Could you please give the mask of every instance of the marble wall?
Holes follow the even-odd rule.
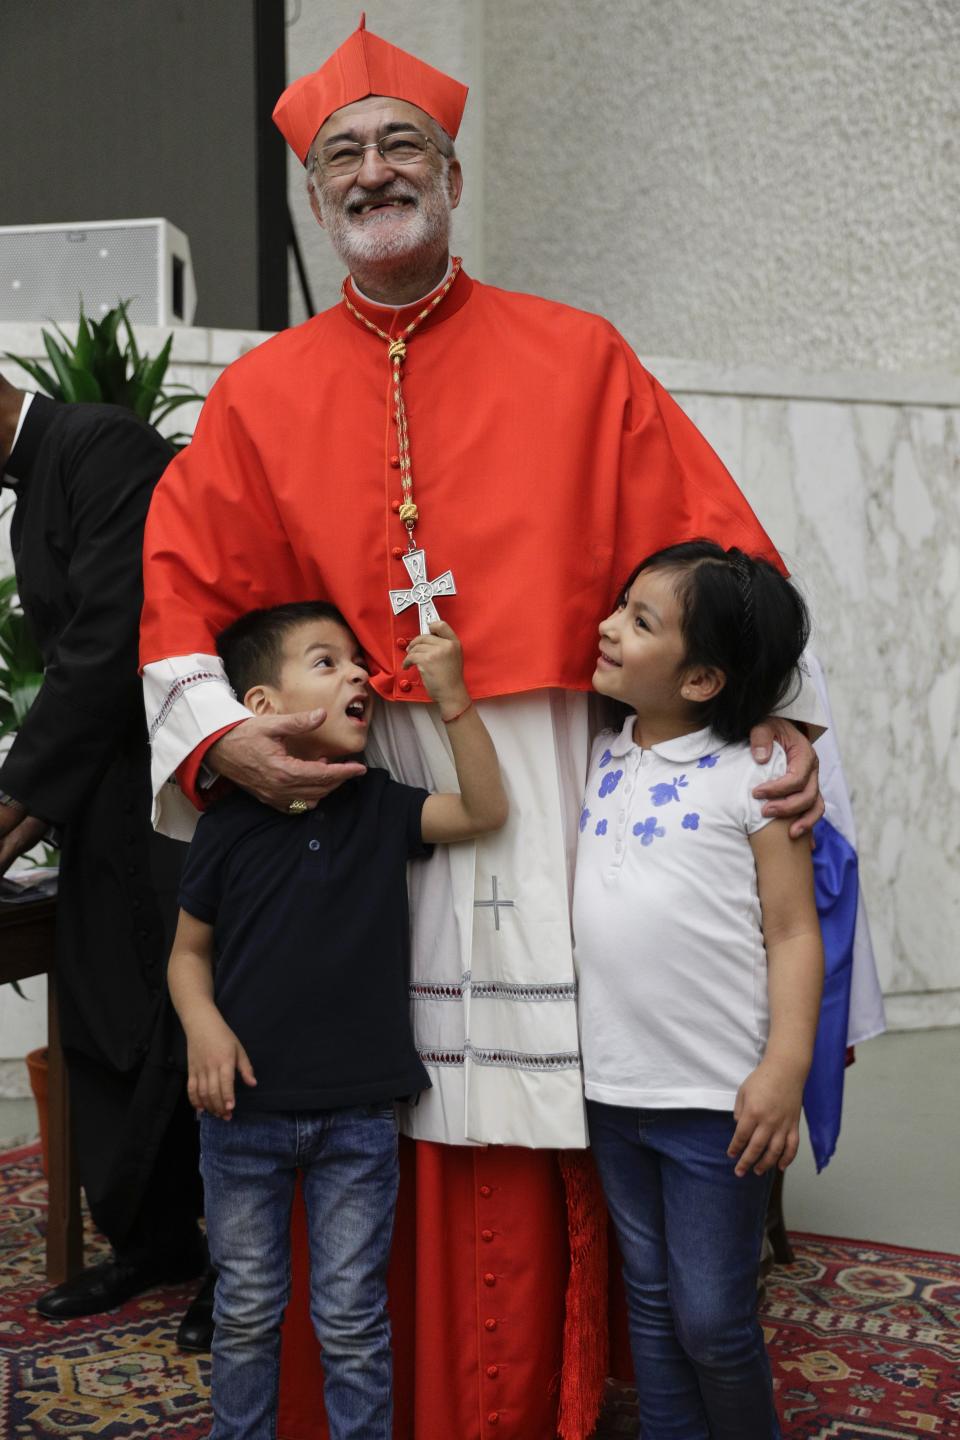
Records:
[[[954,403],[877,403],[867,383],[856,400],[825,393],[818,398],[788,398],[791,377],[770,377],[785,395],[692,393],[672,384],[678,399],[730,467],[809,598],[815,621],[814,644],[824,666],[859,832],[862,879],[890,1025],[895,1028],[960,1023],[960,747],[957,742],[960,656],[960,383],[953,381]],[[671,389],[671,363],[650,361]]]
[[[815,373],[762,367],[717,367],[671,358],[641,356],[709,439],[741,485],[810,600],[859,830],[862,877],[890,1025],[903,1029],[960,1023],[960,745],[960,378],[950,374]],[[175,335],[172,375],[205,393],[223,366],[263,338],[255,333],[179,330]],[[42,354],[39,327],[0,326],[0,351]],[[144,329],[138,335],[146,350],[159,348],[164,332]],[[0,369],[22,383],[23,375],[5,361]],[[0,572],[6,567],[0,535]]]

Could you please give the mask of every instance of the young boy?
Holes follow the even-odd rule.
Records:
[[[464,686],[460,645],[449,626],[440,621],[410,643],[404,664],[417,666],[448,730],[461,793],[433,794],[395,782],[381,769],[347,780],[316,808],[282,814],[237,790],[201,817],[184,872],[180,918],[169,969],[169,986],[188,1041],[189,1098],[201,1113],[201,1159],[211,1260],[218,1268],[212,1374],[213,1440],[258,1440],[275,1435],[280,1325],[288,1293],[290,1212],[297,1170],[303,1171],[311,1260],[311,1313],[323,1351],[325,1402],[331,1440],[388,1440],[392,1433],[391,1357],[385,1283],[398,1181],[395,1102],[430,1085],[413,1043],[408,1016],[407,860],[429,855],[431,843],[460,841],[503,826],[507,803],[492,742]],[[357,759],[366,742],[372,699],[364,656],[338,611],[311,601],[251,612],[220,634],[217,645],[233,688],[256,716],[325,708],[326,720],[301,740],[304,758]]]

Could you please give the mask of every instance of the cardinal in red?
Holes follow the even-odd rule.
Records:
[[[182,836],[220,776],[284,810],[295,800],[318,805],[351,767],[295,759],[286,746],[315,716],[254,719],[231,694],[215,651],[215,634],[247,609],[301,599],[329,599],[343,612],[368,657],[379,703],[371,754],[406,782],[449,789],[450,751],[415,670],[401,668],[406,644],[438,614],[463,638],[467,682],[496,743],[511,799],[511,820],[496,836],[438,851],[410,883],[413,920],[410,996],[416,1041],[433,1086],[403,1113],[404,1154],[391,1295],[395,1357],[395,1437],[414,1440],[585,1440],[595,1421],[606,1367],[606,1220],[588,1159],[580,1073],[568,883],[592,726],[587,701],[598,626],[629,569],[648,551],[703,534],[776,560],[772,545],[715,453],[609,323],[595,315],[474,281],[449,249],[451,218],[464,182],[454,148],[466,87],[367,31],[362,24],[320,69],[285,90],[273,117],[306,170],[310,204],[348,272],[337,304],[230,365],[206,400],[193,443],[173,462],[157,489],[147,526],[142,651],[159,826]],[[304,1310],[293,1307],[286,1329],[279,1433],[288,1440],[325,1436],[318,1368]],[[778,722],[791,767],[773,795],[779,810],[809,827],[818,814],[811,747],[787,722]]]

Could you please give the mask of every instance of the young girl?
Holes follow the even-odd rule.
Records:
[[[778,744],[766,765],[753,761],[746,737],[791,691],[810,624],[800,595],[767,562],[696,540],[652,554],[629,575],[614,613],[601,624],[594,688],[632,709],[620,732],[603,732],[595,743],[580,824],[574,907],[581,1029],[591,1142],[622,1254],[643,1440],[777,1440],[770,1370],[756,1313],[757,1270],[767,1202],[775,1167],[785,1169],[796,1155],[802,1091],[812,1054],[823,971],[809,847],[789,838],[786,821],[764,819],[754,787],[783,773],[786,759]]]

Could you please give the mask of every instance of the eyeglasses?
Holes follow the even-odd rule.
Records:
[[[403,166],[415,163],[425,154],[428,144],[440,149],[430,137],[416,130],[400,132],[394,132],[384,136],[380,140],[363,145],[346,141],[336,141],[322,148],[314,157],[313,167],[328,175],[345,175],[357,172],[362,165],[365,152],[374,148],[386,164]]]

